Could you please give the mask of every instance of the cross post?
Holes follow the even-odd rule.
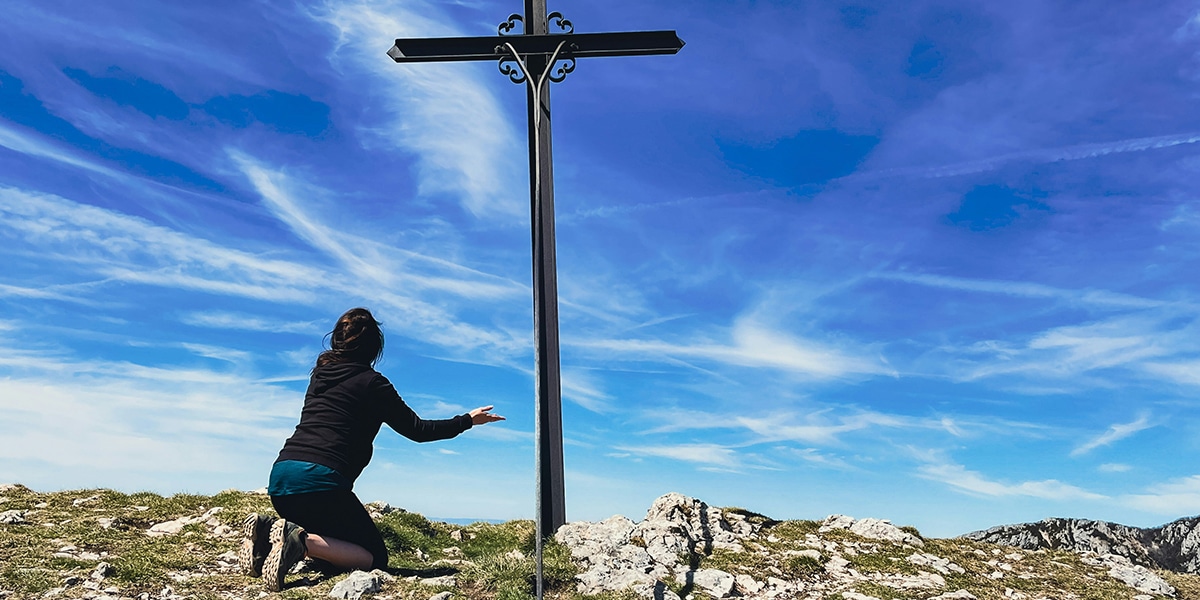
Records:
[[[388,53],[397,63],[419,62],[497,60],[501,72],[514,83],[527,83],[530,178],[536,412],[535,417],[537,599],[543,599],[543,543],[566,521],[561,402],[553,181],[549,82],[560,82],[575,69],[577,57],[628,56],[677,53],[685,43],[672,31],[658,31],[576,34],[572,24],[559,13],[546,13],[546,0],[524,0],[524,16],[515,14],[499,25],[497,37],[398,38]],[[523,34],[512,34],[518,23],[523,23]],[[551,33],[551,22],[559,30]]]

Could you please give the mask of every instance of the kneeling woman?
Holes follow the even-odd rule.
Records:
[[[360,500],[352,491],[353,483],[371,459],[374,439],[383,423],[407,438],[420,442],[452,438],[475,425],[503,420],[489,405],[446,420],[423,420],[403,401],[387,378],[372,368],[383,352],[384,339],[380,326],[368,310],[359,307],[342,314],[331,333],[330,349],[320,354],[313,369],[300,420],[293,435],[285,443],[271,471],[268,492],[281,520],[252,513],[244,523],[244,538],[238,557],[243,573],[264,578],[268,590],[279,591],[290,568],[305,557],[322,560],[344,570],[386,568],[389,555],[381,535]]]

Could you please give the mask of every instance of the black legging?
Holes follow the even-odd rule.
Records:
[[[388,564],[388,553],[382,536],[363,505],[351,490],[332,490],[327,491],[271,497],[272,504],[281,517],[303,527],[307,532],[359,545],[373,556],[372,569],[386,569]]]

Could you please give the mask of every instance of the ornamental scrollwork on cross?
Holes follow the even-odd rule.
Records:
[[[552,22],[565,34],[572,34],[574,31],[573,25],[570,20],[565,19],[562,13],[555,11],[546,16],[548,24]]]
[[[506,35],[521,35],[513,32],[513,30],[517,27],[517,23],[521,23],[523,29],[524,24],[522,15],[515,13],[510,15],[506,21],[499,24],[498,29],[498,34],[503,36]]]
[[[531,74],[525,61],[516,51],[512,44],[504,43],[495,47],[495,53],[499,55],[498,68],[501,74],[507,76],[511,82],[518,84],[529,81],[540,89],[541,83],[547,80],[557,83],[565,80],[566,76],[576,69],[576,61],[572,52],[578,48],[575,44],[563,42],[558,44],[557,48],[549,58],[544,72],[537,74]],[[520,23],[522,30],[525,25],[522,15],[514,13],[498,26],[498,33],[502,36],[515,36],[522,34],[513,33]],[[564,17],[562,13],[556,11],[547,15],[547,26],[554,25],[564,34],[571,34],[575,31],[572,22]],[[536,77],[539,81],[532,81]]]

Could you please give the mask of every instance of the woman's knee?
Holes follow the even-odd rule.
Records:
[[[389,555],[385,547],[380,548],[366,548],[372,556],[372,562],[371,569],[377,569],[386,570],[389,562]]]

